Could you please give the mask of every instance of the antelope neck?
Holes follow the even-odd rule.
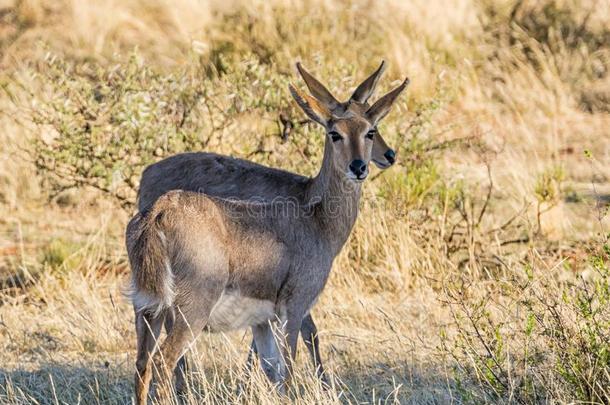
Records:
[[[316,177],[312,178],[307,186],[306,201],[314,206],[313,218],[321,229],[321,235],[329,241],[332,248],[338,252],[347,240],[357,217],[361,188],[361,184],[350,180],[346,176],[346,168],[342,170],[336,167],[333,160],[332,151],[333,146],[330,141],[326,140],[321,168]]]

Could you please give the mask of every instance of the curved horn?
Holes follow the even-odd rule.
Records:
[[[385,61],[382,61],[378,69],[360,84],[356,89],[350,98],[350,101],[354,101],[362,104],[367,102],[373,93],[379,80],[385,69]]]

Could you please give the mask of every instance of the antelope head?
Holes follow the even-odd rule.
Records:
[[[344,172],[346,177],[353,181],[360,182],[367,178],[368,172],[368,164],[373,158],[374,144],[379,135],[377,129],[377,125],[389,112],[393,104],[409,83],[408,78],[399,86],[382,97],[371,106],[361,102],[364,98],[368,99],[371,91],[358,90],[372,78],[368,78],[356,91],[350,100],[345,104],[337,102],[336,99],[327,97],[321,100],[317,97],[312,97],[289,84],[289,88],[293,97],[309,118],[323,126],[326,131],[327,137],[326,141],[332,148],[332,163],[336,171]],[[311,93],[321,95],[320,87],[315,87]],[[350,104],[359,106],[356,111]],[[327,90],[325,95],[333,97]]]
[[[313,97],[319,101],[324,106],[336,117],[352,116],[356,115],[365,118],[366,111],[371,107],[368,102],[369,98],[373,95],[378,82],[385,69],[385,63],[382,61],[378,69],[374,72],[358,86],[347,102],[339,102],[325,86],[314,77],[299,63],[296,64],[298,70]],[[396,154],[394,150],[388,146],[375,126],[372,147],[372,160],[379,169],[385,169],[393,165],[396,159]]]

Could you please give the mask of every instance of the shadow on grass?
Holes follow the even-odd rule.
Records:
[[[132,381],[123,368],[103,364],[98,366],[82,367],[71,363],[55,364],[46,364],[30,370],[19,369],[8,371],[0,368],[0,403],[5,404],[83,404],[127,404],[131,402],[132,388]]]
[[[19,369],[8,371],[0,369],[0,403],[5,404],[109,404],[131,404],[133,391],[132,376],[127,367],[120,365],[101,364],[84,367],[69,363],[49,363],[30,370]],[[440,373],[429,370],[425,374],[406,363],[398,362],[391,366],[385,363],[365,364],[349,372],[343,371],[333,376],[337,391],[344,391],[338,396],[346,403],[364,403],[437,404],[460,403],[455,382]],[[206,375],[212,375],[219,370],[207,369],[202,371]],[[221,403],[223,399],[213,394],[214,402]],[[212,399],[208,396],[195,394],[194,397]],[[224,388],[233,391],[229,382]],[[223,395],[221,390],[214,394]]]
[[[456,387],[456,381],[432,367],[424,372],[415,368],[407,362],[397,362],[392,365],[385,363],[380,363],[367,364],[351,372],[341,372],[334,377],[340,380],[352,401],[359,403],[379,403],[384,404],[388,403],[411,404],[448,404],[461,402]]]

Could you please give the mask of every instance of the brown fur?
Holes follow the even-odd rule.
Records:
[[[303,185],[311,179],[304,176],[237,158],[204,152],[194,152],[175,155],[148,166],[142,174],[138,196],[138,206],[139,212],[147,211],[160,196],[171,190],[179,190],[194,191],[225,198],[233,198],[241,200],[254,199],[269,201],[276,197],[291,197],[302,199]],[[333,114],[338,117],[358,115],[362,117],[370,106],[367,99],[373,94],[376,85],[384,69],[383,61],[379,68],[358,86],[348,101],[342,103],[337,101],[328,90],[298,63],[298,69],[314,97],[323,104],[330,99],[335,100]],[[387,144],[379,132],[373,140],[372,160],[380,169],[386,169],[394,163],[394,152]],[[331,105],[325,104],[328,109]]]
[[[140,298],[141,302],[136,304],[141,308],[150,309],[148,307],[171,297],[165,297],[168,286],[167,274],[165,265],[168,251],[164,241],[160,235],[168,223],[162,224],[165,215],[159,211],[160,207],[156,207],[149,215],[138,214],[128,223],[126,237],[128,252],[135,252],[129,256],[133,276],[131,296],[133,301]],[[140,297],[135,296],[136,291],[140,292]],[[157,315],[161,308],[155,311]]]
[[[177,154],[147,167],[142,176],[138,196],[138,207],[141,214],[147,211],[160,196],[171,190],[180,190],[201,192],[213,196],[243,200],[259,200],[270,201],[279,197],[291,198],[300,201],[304,201],[303,186],[309,178],[281,170],[267,167],[241,159],[203,152]],[[314,97],[326,105],[329,109],[334,108],[334,113],[339,116],[364,115],[369,107],[368,100],[372,95],[384,69],[383,61],[378,69],[360,84],[347,102],[338,102],[328,89],[316,79],[298,63],[297,68]],[[307,314],[303,320],[301,334],[308,350],[312,361],[320,377],[325,380],[324,369],[318,349],[319,345],[316,326],[311,314]],[[372,161],[381,169],[389,168],[395,162],[395,153],[378,133],[373,140]],[[248,357],[248,368],[252,363],[252,354],[257,351],[253,340],[251,345],[252,349]],[[187,359],[181,359],[180,368],[184,369]],[[176,375],[179,380],[182,374],[177,369]]]
[[[277,203],[259,203],[232,201],[194,192],[174,191],[159,198],[145,218],[132,220],[128,226],[127,238],[137,238],[126,242],[134,276],[134,304],[138,321],[152,313],[156,314],[146,322],[155,324],[169,313],[176,314],[174,324],[154,359],[158,382],[165,380],[190,342],[206,325],[214,331],[251,326],[264,370],[272,381],[283,384],[289,376],[301,323],[325,285],[334,259],[348,238],[357,216],[361,182],[368,172],[353,169],[355,162],[366,164],[371,160],[372,143],[366,135],[388,111],[398,95],[406,86],[406,81],[400,88],[383,97],[367,110],[365,116],[337,117],[323,104],[291,86],[290,90],[297,102],[311,118],[325,127],[327,134],[321,170],[316,177],[300,185],[304,198],[293,215],[286,214]],[[152,331],[142,338],[139,334],[137,397],[139,403],[145,403],[150,352],[145,348],[148,337],[156,332]],[[270,322],[277,319],[287,342],[281,348],[275,343]],[[157,297],[156,308],[149,304],[138,308],[138,295]],[[162,256],[165,271],[144,267],[158,265]],[[340,140],[331,140],[331,134],[340,135]],[[153,256],[152,262],[143,258]],[[154,282],[163,285],[150,287]]]

